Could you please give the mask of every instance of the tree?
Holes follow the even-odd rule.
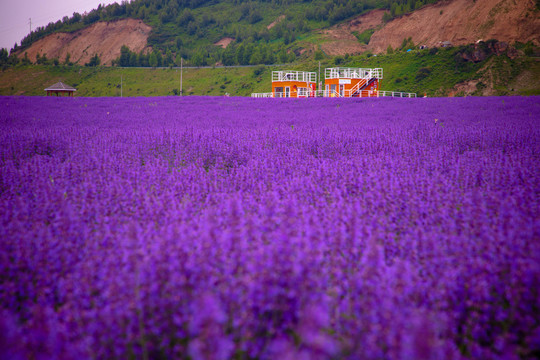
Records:
[[[138,55],[137,62],[139,66],[146,67],[150,66],[149,63],[149,56],[144,54],[142,50],[141,51]]]
[[[259,11],[257,10],[253,10],[250,14],[248,18],[248,20],[250,24],[254,24],[262,20],[263,18]]]
[[[192,36],[196,34],[198,30],[198,26],[196,22],[193,21],[188,24],[187,29],[188,34]]]
[[[20,60],[19,59],[15,54],[16,53],[11,53],[8,59],[8,65],[13,66],[17,65],[18,64]]]
[[[119,62],[119,66],[124,67],[125,67],[129,66],[130,56],[131,51],[130,50],[126,45],[123,45],[121,48],[121,52]]]
[[[397,2],[396,2],[392,3],[392,4],[390,8],[390,14],[392,18],[396,16],[397,10],[397,6],[398,6]]]
[[[248,44],[245,48],[243,56],[242,64],[248,65],[251,59],[254,49],[254,48],[253,44]]]
[[[177,36],[176,39],[176,48],[179,49],[183,46],[183,42],[181,37],[179,36]]]
[[[264,62],[267,64],[274,64],[276,61],[276,57],[274,51],[271,47],[267,47],[266,49],[265,58]]]
[[[285,48],[281,48],[281,49],[278,55],[279,62],[283,64],[288,62],[288,56]]]
[[[159,67],[163,66],[163,58],[161,52],[159,50],[155,50],[157,61],[157,66]]]
[[[75,12],[74,12],[72,17],[70,23],[73,24],[77,23],[81,21],[82,17],[79,13]]]
[[[175,63],[177,66],[181,66],[182,62],[182,58],[180,52],[179,52],[176,54]]]
[[[171,51],[169,47],[166,52],[165,59],[165,66],[172,66],[174,62],[172,51]]]
[[[100,20],[100,17],[101,9],[98,8],[98,10],[93,10],[88,13],[83,19],[84,24],[89,25]]]
[[[243,44],[240,44],[237,49],[236,54],[236,63],[239,64],[243,64],[244,55],[245,47]]]
[[[1,49],[0,50],[0,65],[8,64],[7,63],[9,55],[7,49],[3,48]]]
[[[387,54],[393,54],[394,51],[391,45],[390,44],[387,48]]]
[[[147,8],[145,6],[141,6],[138,11],[137,18],[142,19],[142,20],[146,19],[147,15]]]
[[[251,65],[255,65],[263,63],[263,57],[259,48],[257,48],[253,53],[251,56],[250,63]]]
[[[154,68],[156,67],[158,63],[157,56],[155,52],[152,52],[149,57],[149,65]]]
[[[90,67],[95,67],[100,65],[101,61],[97,53],[93,56],[91,57],[89,62],[84,65]]]
[[[296,59],[296,55],[292,50],[288,55],[288,61],[290,62],[294,62]]]
[[[22,60],[22,65],[30,65],[31,63],[30,58],[29,60],[28,55],[26,51],[24,54],[24,56]]]
[[[129,65],[130,67],[134,67],[137,66],[137,54],[133,52],[131,52],[129,60]]]
[[[44,54],[40,56],[39,52],[36,56],[36,62],[37,64],[48,65],[50,64],[49,60],[46,55],[44,52]]]
[[[205,56],[202,50],[200,49],[196,51],[196,52],[191,59],[192,64],[195,66],[202,66],[206,65],[205,60]]]
[[[190,9],[188,8],[187,8],[178,16],[177,21],[178,25],[182,26],[186,26],[195,19]]]
[[[221,60],[224,65],[228,66],[236,64],[236,60],[234,48],[234,45],[230,44],[226,48],[221,55]]]

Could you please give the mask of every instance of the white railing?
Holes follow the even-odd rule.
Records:
[[[383,68],[342,68],[339,67],[335,68],[325,68],[325,79],[367,79],[372,78],[383,79]]]
[[[345,90],[345,95],[349,95],[347,96],[350,97],[357,92],[360,87],[360,86],[364,86],[368,84],[369,80],[367,79],[364,80],[366,81],[361,81],[357,82],[355,86],[348,90]]]
[[[379,91],[379,97],[399,97],[412,98],[416,98],[418,94],[414,93],[399,92],[389,91]]]
[[[326,97],[341,97],[337,91],[325,90],[318,90],[314,91],[309,89],[302,88],[297,92],[291,91],[288,97],[286,92],[252,93],[251,96],[253,98],[278,98],[293,97],[303,98]]]
[[[345,90],[344,93],[344,97],[378,97],[378,91],[376,90],[355,90],[354,92],[351,90]]]
[[[295,71],[291,70],[286,70],[282,71],[272,71],[272,82],[283,81],[297,81],[312,82],[316,82],[317,74],[314,72]]]
[[[256,98],[271,98],[273,97],[273,93],[271,92],[267,93],[253,93],[252,92],[251,97]]]
[[[319,90],[315,91],[315,96],[318,97],[325,97],[336,98],[341,97],[339,93],[337,91],[333,90]]]
[[[388,91],[366,90],[362,90],[358,92],[359,97],[389,97],[412,98],[416,98],[418,94],[414,93]],[[342,97],[337,91],[327,90],[318,90],[314,91],[310,90],[305,91],[307,92],[299,92],[297,97],[291,92],[288,97],[309,98],[318,97],[333,98],[337,98]],[[282,98],[287,97],[285,92],[276,92],[274,93],[270,92],[268,93],[252,93],[250,97],[257,98]],[[345,96],[346,97],[350,97],[350,93],[348,96],[346,91]]]

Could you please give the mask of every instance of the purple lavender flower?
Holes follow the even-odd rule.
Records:
[[[538,353],[540,286],[539,155],[538,97],[417,99],[310,99],[306,101],[209,97],[157,98],[90,98],[0,97],[0,315],[0,345],[9,358],[153,358],[204,359],[254,358],[267,359],[402,359],[406,358],[467,359],[536,358]]]

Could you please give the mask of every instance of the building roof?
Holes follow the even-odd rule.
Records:
[[[62,82],[58,82],[43,90],[48,91],[76,91],[76,89],[75,88],[65,84]]]

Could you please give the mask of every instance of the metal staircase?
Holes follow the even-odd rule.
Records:
[[[364,82],[358,82],[354,87],[349,90],[351,95],[351,97],[361,97],[362,91],[374,83],[377,79],[378,78],[371,78]]]

